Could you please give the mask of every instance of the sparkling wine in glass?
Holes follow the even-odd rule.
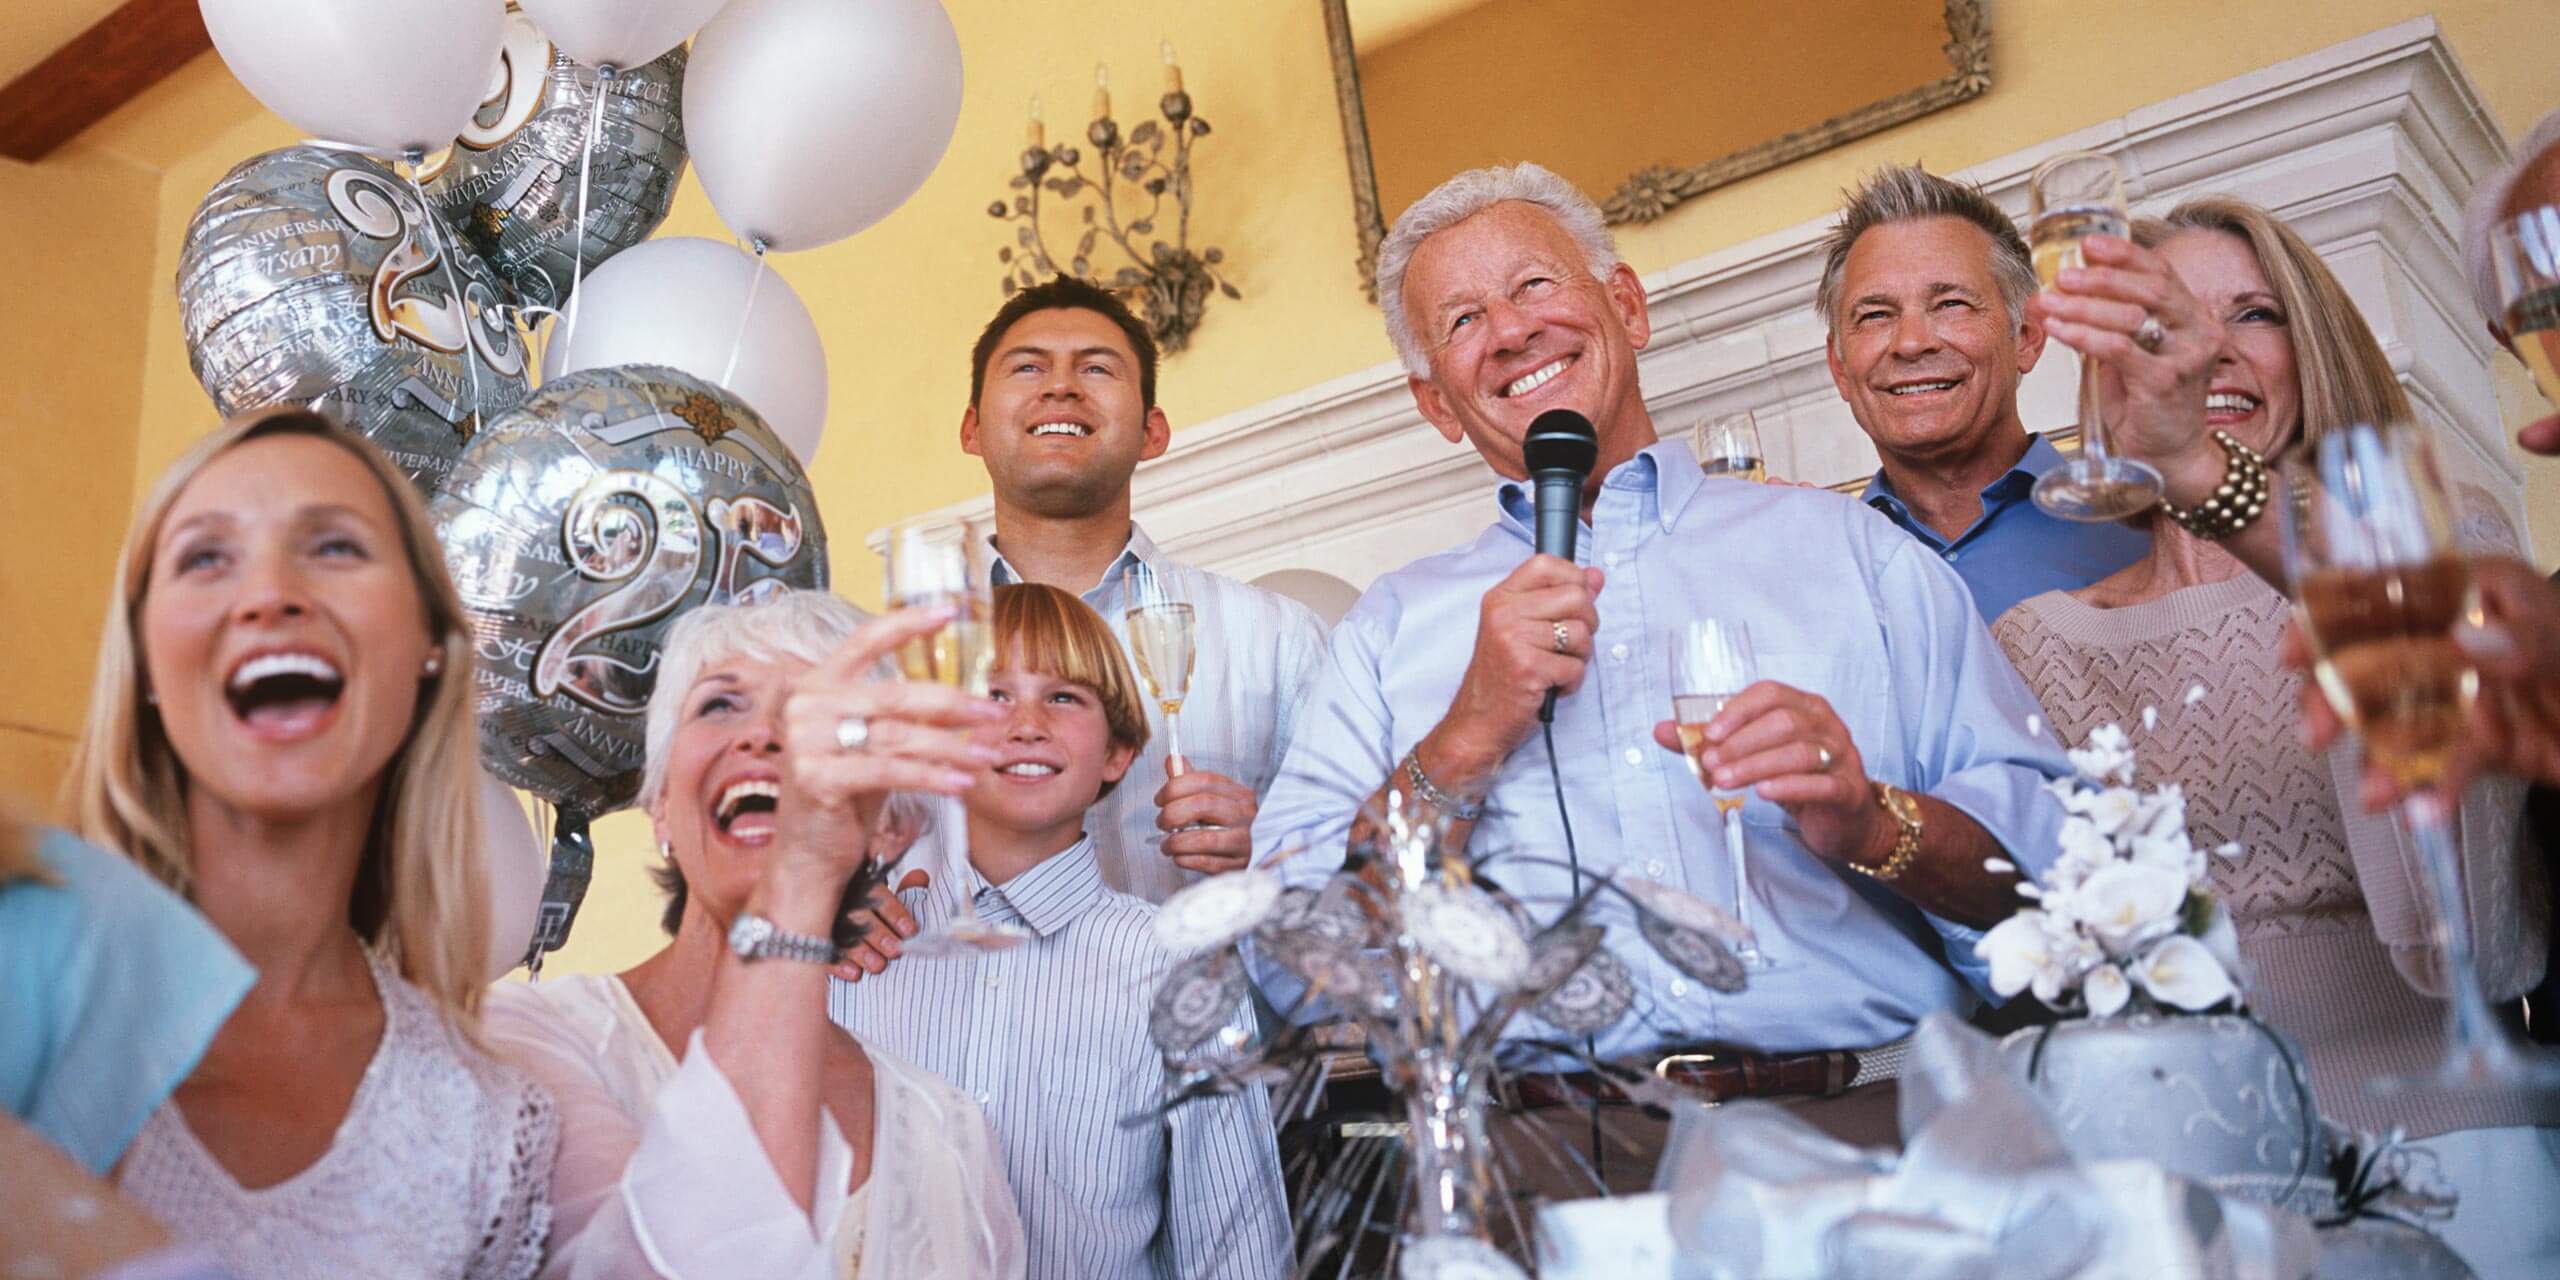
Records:
[[[1763,967],[1769,963],[1757,945],[1752,915],[1743,817],[1744,791],[1719,789],[1700,759],[1707,745],[1705,729],[1726,704],[1752,683],[1753,653],[1748,627],[1738,621],[1699,617],[1675,629],[1667,639],[1674,718],[1685,758],[1718,812],[1735,887],[1737,920],[1749,933],[1734,949],[1735,957],[1746,966]]]
[[[2545,400],[2560,406],[2560,206],[2541,206],[2493,228],[2491,251],[2502,321],[2512,347],[2531,372]]]
[[[2047,160],[2032,174],[2029,236],[2035,268],[2043,288],[2054,289],[2061,270],[2083,265],[2081,243],[2090,235],[2126,236],[2129,223],[2120,167],[2112,157],[2093,152],[2067,152]],[[2037,506],[2058,517],[2085,522],[2111,522],[2154,506],[2165,490],[2158,471],[2141,462],[2111,456],[2107,447],[2095,362],[2082,356],[2080,394],[2081,449],[2078,454],[2043,474],[2032,493]]]
[[[930,518],[894,526],[888,533],[886,599],[892,607],[948,608],[956,615],[941,630],[907,641],[895,656],[901,673],[906,679],[944,684],[980,696],[986,695],[995,657],[991,604],[992,548],[963,521]],[[980,919],[970,896],[963,889],[968,852],[966,809],[957,796],[929,796],[944,861],[935,876],[958,896],[959,914],[946,928],[908,940],[906,955],[928,958],[1007,948],[1030,936],[1019,926],[990,924]]]
[[[1189,690],[1196,659],[1196,617],[1192,603],[1180,599],[1151,566],[1136,562],[1123,571],[1125,618],[1137,673],[1166,716],[1168,776],[1177,776],[1187,768],[1180,742],[1179,715]]]
[[[2426,1076],[2377,1080],[2377,1092],[2459,1092],[2560,1086],[2560,1065],[2517,1039],[2493,1014],[2480,985],[2453,826],[2461,796],[2445,787],[2448,768],[2478,690],[2478,674],[2452,636],[2456,623],[2479,608],[2466,563],[2455,545],[2445,489],[2423,432],[2412,424],[2346,426],[2327,433],[2311,456],[2287,459],[2284,546],[2300,626],[2313,651],[2315,684],[2343,722],[2360,734],[2367,759],[2397,781],[2405,794],[2394,815],[2418,857],[2433,901],[2434,931],[2452,990],[2447,1009],[2448,1057]]]
[[[1754,415],[1747,410],[1733,414],[1714,416],[1702,421],[1694,430],[1695,451],[1705,475],[1730,477],[1756,483],[1766,482],[1764,456]]]

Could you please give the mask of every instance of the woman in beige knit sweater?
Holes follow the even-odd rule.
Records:
[[[2219,546],[2158,520],[2150,556],[2082,590],[2036,595],[2000,617],[1992,628],[2068,742],[2111,720],[2135,733],[2147,782],[2182,784],[2200,846],[2236,842],[2244,852],[2213,864],[2214,886],[2238,924],[2252,1010],[2304,1044],[2321,1110],[2335,1121],[2378,1132],[2399,1125],[2433,1149],[2464,1200],[2446,1235],[2482,1276],[2555,1274],[2560,1248],[2560,1100],[2520,1094],[2380,1101],[2365,1088],[2375,1077],[2420,1072],[2444,1054],[2441,991],[2417,860],[2385,814],[2361,812],[2346,750],[2314,756],[2296,731],[2300,678],[2277,661],[2288,602]],[[2233,199],[2196,199],[2134,231],[2225,330],[2207,398],[2207,422],[2268,455],[2346,423],[2410,418],[2409,401],[2356,307],[2307,243],[2267,211]],[[2535,860],[2517,850],[2521,785],[2501,779],[2474,785],[2460,818],[2473,927],[2491,999],[2510,1002],[2540,979],[2550,901]],[[2515,530],[2485,493],[2466,486],[2458,496],[2465,542],[2481,552],[2516,553]],[[2157,728],[2143,730],[2144,708],[2157,708]]]

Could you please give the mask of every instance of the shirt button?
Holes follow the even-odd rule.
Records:
[[[984,980],[984,985],[992,990],[1000,985],[1000,980],[997,974],[991,972],[985,975]]]
[[[1683,979],[1674,979],[1669,985],[1670,994],[1676,998],[1685,998],[1689,993],[1689,984]]]
[[[1943,553],[1944,559],[1948,562],[1952,563],[1956,561],[1960,558],[1960,551],[1951,549]]]
[[[976,1102],[982,1107],[989,1105],[991,1100],[989,1092],[984,1091],[980,1091],[974,1095]]]
[[[1667,872],[1666,864],[1658,859],[1648,861],[1645,865],[1646,873],[1652,878],[1661,879]]]
[[[1625,762],[1631,766],[1641,766],[1644,761],[1644,754],[1640,748],[1629,747],[1624,754]]]
[[[1610,650],[1610,655],[1613,661],[1624,662],[1629,656],[1629,646],[1622,642],[1613,645]]]
[[[1604,566],[1612,568],[1616,567],[1622,562],[1623,556],[1622,552],[1613,551],[1603,555],[1603,562]]]

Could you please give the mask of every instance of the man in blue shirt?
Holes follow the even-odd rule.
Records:
[[[1636,353],[1651,337],[1642,284],[1616,256],[1596,207],[1549,171],[1525,165],[1462,173],[1408,210],[1381,248],[1378,293],[1421,412],[1451,442],[1467,440],[1504,480],[1481,536],[1380,577],[1336,629],[1299,735],[1254,825],[1259,858],[1301,845],[1278,869],[1293,884],[1321,880],[1343,864],[1357,797],[1394,791],[1460,820],[1446,838],[1473,857],[1509,851],[1539,855],[1491,869],[1520,900],[1551,914],[1583,876],[1643,876],[1729,907],[1742,891],[1767,964],[1731,995],[1696,985],[1624,927],[1608,935],[1644,1010],[1596,1036],[1597,1055],[1646,1071],[1718,1057],[1690,1083],[1715,1098],[1791,1091],[1832,1095],[1805,1118],[1853,1140],[1892,1143],[1894,1051],[1927,1012],[1969,1003],[1977,931],[2016,909],[2015,876],[1985,863],[2042,867],[2056,855],[2061,812],[2040,785],[2063,766],[2057,747],[2029,730],[2036,703],[1992,642],[1955,574],[1870,510],[1833,493],[1704,477],[1686,446],[1658,439],[1636,380]],[[1708,615],[1748,623],[1757,649],[1754,677],[1708,725],[1699,762],[1721,787],[1745,793],[1746,850],[1727,851],[1710,797],[1676,749],[1665,636]],[[1578,565],[1535,554],[1521,440],[1533,418],[1564,406],[1594,422],[1599,459],[1584,493]],[[1552,727],[1554,784],[1537,714],[1548,688],[1561,690]],[[1613,1186],[1650,1177],[1651,1156],[1609,1161]],[[1609,1148],[1659,1151],[1660,1131],[1636,1127]],[[1550,1041],[1574,1038],[1525,1016],[1509,1033]]]
[[[2088,586],[2146,554],[2148,533],[2122,524],[2072,522],[2047,515],[2030,500],[2037,477],[2064,459],[2051,443],[2024,430],[2017,407],[2018,384],[2042,354],[2045,332],[2025,307],[2038,286],[2027,244],[2006,215],[1978,189],[1939,178],[1915,166],[1892,166],[1876,172],[1850,197],[1830,237],[1816,303],[1830,335],[1825,354],[1835,385],[1881,456],[1882,467],[1860,497],[1949,563],[1964,580],[1986,624],[2029,595]]]

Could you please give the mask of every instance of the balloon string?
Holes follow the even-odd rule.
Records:
[[[579,289],[583,279],[584,242],[589,208],[589,182],[594,152],[598,141],[605,103],[616,77],[616,69],[609,64],[596,67],[597,79],[590,116],[583,140],[579,176],[576,224],[573,258],[573,284],[565,321],[564,346],[573,343],[579,312]]]
[[[404,157],[407,163],[406,176],[418,203],[421,222],[440,263],[463,331],[460,356],[470,389],[466,436],[481,426],[480,410],[482,394],[477,367],[476,320],[473,316],[454,264],[455,247],[445,241],[437,218],[416,175],[424,160],[424,150],[413,148]]]
[[[753,242],[756,265],[728,360],[718,384],[724,389],[734,390],[731,383],[740,356],[752,313],[766,267],[767,242],[760,238]]]

